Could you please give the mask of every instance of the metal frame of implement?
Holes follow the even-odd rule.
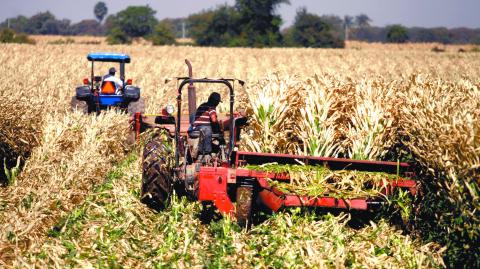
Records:
[[[245,152],[236,152],[236,160],[233,167],[201,167],[198,174],[199,186],[199,194],[198,199],[201,201],[212,201],[221,213],[233,216],[235,211],[235,207],[228,194],[228,185],[233,184],[237,184],[245,179],[256,182],[258,190],[258,196],[265,205],[274,211],[277,211],[285,207],[317,207],[347,209],[362,210],[367,210],[381,203],[380,197],[361,197],[353,199],[342,199],[331,197],[311,197],[303,195],[287,194],[268,184],[267,179],[283,182],[289,182],[290,178],[287,174],[257,171],[243,168],[242,163],[249,159],[263,159],[264,164],[273,161],[280,161],[280,163],[293,163],[299,160],[308,160],[311,165],[319,164],[336,169],[356,169],[364,171],[390,171],[397,170],[399,166],[404,177],[415,175],[410,171],[410,166],[406,163],[363,161],[335,158],[310,157],[306,156]],[[418,187],[416,180],[400,177],[396,180],[392,180],[384,185],[384,195],[388,195],[393,192],[396,188],[402,188],[407,189],[412,195],[416,195]]]

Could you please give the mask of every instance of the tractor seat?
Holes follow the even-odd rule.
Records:
[[[196,130],[192,130],[187,132],[188,133],[188,137],[192,139],[195,139],[200,137],[201,133],[201,132]],[[220,134],[216,133],[213,133],[212,136],[212,138],[216,138],[216,139],[220,138]]]
[[[103,81],[101,87],[101,91],[99,91],[103,94],[115,94],[116,90],[116,86],[115,86],[114,82],[110,81]]]
[[[199,138],[201,133],[199,132],[201,131],[195,130],[189,130],[188,133],[188,137],[192,139],[194,139]]]

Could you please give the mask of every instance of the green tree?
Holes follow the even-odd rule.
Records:
[[[10,18],[6,19],[3,23],[0,24],[0,28],[8,28],[12,29],[16,32],[27,32],[27,27],[29,23],[29,18],[21,15],[14,18]]]
[[[238,23],[241,29],[241,38],[245,40],[245,44],[249,46],[259,47],[268,46],[274,46],[281,45],[282,41],[282,37],[279,30],[282,23],[281,17],[275,13],[277,8],[282,4],[290,4],[289,0],[237,0],[235,6],[239,14],[239,19]]]
[[[94,14],[98,21],[101,23],[103,19],[108,12],[108,9],[105,3],[101,1],[94,6]]]
[[[15,18],[8,19],[0,25],[0,28],[10,28],[17,32],[22,32],[32,34],[43,34],[62,35],[71,34],[70,23],[68,19],[57,20],[54,15],[49,12],[41,12],[36,14],[29,18],[23,16],[19,16]]]
[[[255,47],[274,46],[282,45],[282,36],[279,29],[282,22],[281,17],[275,14],[276,8],[283,3],[289,3],[289,0],[236,0],[235,6],[222,5],[215,9],[206,11],[191,15],[188,19],[189,25],[189,32],[198,45],[225,46],[251,46]]]
[[[173,33],[176,38],[181,38],[182,36],[184,23],[185,25],[185,29],[187,33],[187,27],[185,18],[166,18],[159,22],[161,23],[165,23],[169,25]]]
[[[70,31],[70,20],[66,19],[59,20],[53,19],[45,22],[43,26],[39,31],[40,34],[62,35],[66,35],[71,34]]]
[[[116,20],[116,16],[114,15],[108,15],[105,20],[104,23],[105,32],[110,33],[113,28],[115,28]]]
[[[26,27],[26,32],[33,34],[48,34],[47,30],[47,26],[49,22],[54,21],[56,20],[54,15],[47,11],[48,12],[44,12],[38,13],[30,18]]]
[[[151,34],[154,28],[158,22],[154,16],[156,12],[148,6],[130,6],[123,10],[119,12],[114,16],[109,16],[107,19],[108,23],[108,27],[111,29],[118,28],[128,36],[133,38],[138,37],[143,37]]]
[[[341,37],[341,32],[337,31],[334,31],[332,25],[322,17],[307,12],[306,8],[300,8],[297,12],[293,26],[291,28],[287,34],[288,38],[288,44],[293,46],[314,47],[340,48],[344,46],[344,41]]]
[[[226,5],[220,7],[212,14],[211,21],[206,28],[204,32],[204,36],[200,37],[198,41],[200,45],[225,46],[243,46],[247,45],[246,42],[242,41],[239,36],[240,32],[238,26],[238,14],[234,8]]]
[[[371,20],[368,15],[364,14],[360,14],[355,17],[355,22],[358,27],[362,28],[369,27],[370,25]]]
[[[153,45],[168,45],[175,44],[175,37],[172,30],[172,25],[167,23],[168,22],[161,22],[159,23],[158,23],[154,30],[152,35],[151,38]]]
[[[130,44],[132,41],[130,37],[121,29],[117,27],[112,29],[111,29],[110,33],[106,39],[108,44],[112,45],[117,44]]]
[[[386,38],[387,42],[392,43],[405,43],[408,39],[409,38],[408,34],[408,30],[404,26],[397,24],[396,25],[392,25],[387,27],[387,34]]]
[[[0,33],[0,43],[14,43],[15,33],[12,29],[7,29],[9,28],[5,29]]]
[[[321,15],[320,18],[325,22],[330,25],[332,31],[339,35],[342,35],[343,37],[344,29],[344,21],[339,16],[333,15]]]
[[[97,21],[92,19],[88,20],[83,20],[75,24],[71,25],[70,30],[71,34],[74,35],[103,35],[104,33],[104,29],[101,24]]]
[[[208,10],[204,11],[190,15],[187,19],[189,27],[189,33],[192,38],[195,39],[196,44],[201,45],[210,45],[206,40],[205,35],[209,27],[213,22],[213,18],[216,10]]]
[[[35,41],[31,39],[25,34],[19,33],[21,34],[17,34],[14,30],[6,28],[7,29],[3,29],[0,33],[0,43],[22,43],[35,44]]]
[[[218,9],[205,11],[189,16],[188,21],[190,26],[189,31],[190,34],[195,40],[198,45],[211,46],[247,46],[246,42],[240,38],[240,30],[238,22],[239,18],[239,14],[235,8],[227,5],[223,5],[216,8]]]

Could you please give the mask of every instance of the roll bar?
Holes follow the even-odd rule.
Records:
[[[120,78],[122,81],[123,86],[122,89],[125,89],[125,62],[117,62],[119,63],[120,71]],[[91,87],[93,90],[94,84],[94,64],[95,60],[91,60],[89,58],[89,61],[91,61]],[[113,61],[102,61],[105,62],[115,62]],[[126,62],[129,63],[130,61]]]
[[[188,84],[190,85],[194,83],[202,83],[223,84],[227,86],[229,90],[230,96],[230,107],[229,105],[230,113],[229,117],[230,119],[229,125],[230,123],[229,143],[230,145],[228,155],[229,157],[233,150],[234,144],[234,130],[233,132],[234,124],[233,108],[234,102],[234,89],[230,81],[234,81],[231,79],[211,79],[205,78],[201,79],[185,78],[180,78],[184,80],[180,84],[178,88],[177,101],[177,123],[175,127],[175,132],[176,148],[179,148],[180,127],[181,117],[181,111],[182,91],[183,87]],[[179,165],[179,153],[176,149],[175,163],[177,168]]]

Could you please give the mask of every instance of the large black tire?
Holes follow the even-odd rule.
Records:
[[[252,204],[253,188],[248,186],[241,186],[237,188],[236,195],[236,215],[237,223],[242,227],[248,227],[251,223]]]
[[[141,192],[141,202],[158,211],[164,209],[173,191],[173,153],[167,143],[172,143],[171,139],[165,138],[165,135],[158,135],[151,138],[144,147],[142,168],[143,170]]]
[[[142,114],[146,113],[145,112],[145,103],[143,98],[141,97],[135,101],[131,101],[128,106],[128,114],[132,116],[133,115],[138,112],[139,112]]]
[[[88,103],[85,101],[80,100],[75,96],[73,96],[71,102],[71,108],[72,112],[77,110],[77,111],[81,112],[85,114],[88,114],[89,111],[88,107]]]

